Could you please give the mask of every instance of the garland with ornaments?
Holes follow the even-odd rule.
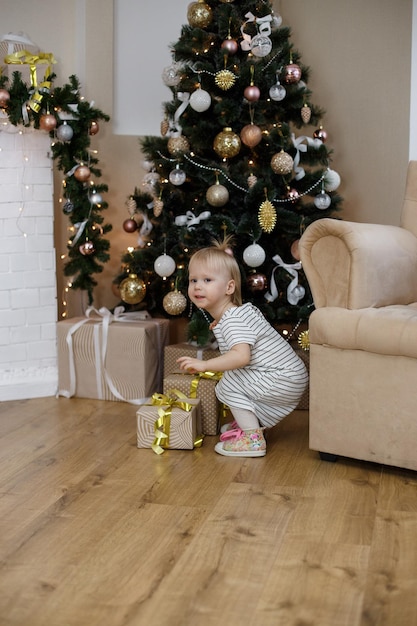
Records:
[[[143,137],[140,142],[146,172],[141,184],[127,200],[128,217],[123,222],[123,229],[138,238],[122,258],[121,272],[115,280],[116,291],[125,303],[174,316],[187,313],[186,270],[191,252],[229,233],[235,236],[234,252],[242,271],[244,299],[253,301],[273,324],[307,319],[313,307],[311,295],[303,273],[298,250],[299,238],[310,223],[322,217],[330,217],[339,210],[342,199],[337,192],[341,177],[331,166],[332,151],[327,147],[328,134],[321,123],[324,111],[313,103],[308,83],[310,70],[301,61],[301,57],[290,41],[290,32],[267,0],[198,0],[190,3],[179,40],[172,47],[172,64],[162,70],[162,81],[171,90],[172,100],[163,104],[164,112],[159,137]],[[207,324],[199,311],[191,311],[191,336],[199,335]]]
[[[80,92],[80,82],[75,75],[69,76],[69,82],[60,87],[53,87],[55,75],[50,68],[54,62],[53,55],[35,55],[28,51],[22,50],[6,57],[8,73],[0,76],[0,131],[6,132],[12,126],[24,130],[29,127],[48,133],[51,138],[51,152],[59,170],[63,173],[62,186],[62,195],[59,200],[63,212],[69,219],[69,233],[66,254],[61,255],[64,265],[64,275],[68,277],[66,292],[69,288],[87,291],[89,304],[93,302],[93,290],[97,283],[93,275],[103,271],[103,264],[109,260],[109,242],[105,236],[113,227],[105,223],[101,212],[108,206],[102,196],[109,188],[98,180],[102,175],[96,150],[91,147],[91,140],[99,131],[99,121],[109,121],[109,116],[84,99]],[[22,71],[30,66],[30,80],[26,83],[22,78]]]

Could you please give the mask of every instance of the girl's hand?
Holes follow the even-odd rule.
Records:
[[[178,365],[179,363],[180,369],[188,373],[193,373],[202,372],[206,369],[204,360],[197,359],[192,357],[185,356],[178,359],[177,360]]]

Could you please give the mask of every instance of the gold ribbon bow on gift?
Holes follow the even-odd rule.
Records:
[[[197,398],[197,393],[199,382],[202,378],[216,381],[216,382],[220,380],[222,376],[222,372],[203,371],[195,374],[192,381],[191,381],[189,398]],[[228,407],[223,403],[221,403],[221,416],[224,420],[227,415],[227,411]]]
[[[32,94],[28,103],[30,108],[35,112],[39,112],[41,108],[41,104],[44,93],[49,93],[51,86],[51,81],[48,80],[51,74],[51,65],[57,62],[56,61],[52,53],[40,53],[35,55],[26,50],[23,50],[7,55],[3,61],[7,64],[23,65],[22,64],[30,65],[30,75]],[[41,64],[47,64],[48,66],[45,72],[43,81],[38,86],[37,77],[37,65]]]
[[[172,407],[176,407],[187,412],[191,411],[194,405],[188,402],[186,395],[176,389],[171,389],[166,394],[154,393],[151,398],[151,402],[146,404],[152,406],[159,406],[158,411],[159,416],[154,425],[155,437],[151,447],[154,452],[159,455],[163,453],[165,449],[169,447],[169,437],[171,422]],[[194,442],[194,447],[200,447],[203,441],[203,437],[199,436]]]

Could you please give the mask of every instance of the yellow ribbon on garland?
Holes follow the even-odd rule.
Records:
[[[56,61],[52,53],[41,53],[34,55],[26,50],[23,50],[7,55],[3,61],[7,64],[21,65],[25,64],[30,66],[30,73],[31,87],[33,92],[28,103],[31,109],[36,112],[40,111],[44,92],[45,93],[49,93],[51,86],[51,81],[48,80],[51,74],[51,65],[57,62]],[[45,72],[43,81],[38,86],[37,75],[37,66],[41,64],[47,64],[48,66]]]
[[[157,454],[162,454],[169,446],[169,437],[171,421],[172,408],[176,407],[187,412],[191,412],[194,405],[187,401],[187,396],[177,389],[171,389],[166,394],[154,393],[151,398],[151,402],[146,404],[150,406],[159,406],[158,411],[159,416],[154,425],[155,434],[155,438],[151,446],[153,451]],[[200,447],[203,441],[203,437],[199,436],[194,442],[194,447]]]

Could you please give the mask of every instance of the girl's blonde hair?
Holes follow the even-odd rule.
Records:
[[[226,274],[235,284],[235,289],[233,294],[231,294],[231,300],[234,305],[238,306],[242,305],[241,284],[241,275],[238,263],[233,255],[232,247],[233,243],[233,237],[227,235],[223,241],[213,240],[211,246],[200,249],[193,253],[190,259],[189,268],[194,263],[199,263],[207,265],[215,272],[221,272]]]

